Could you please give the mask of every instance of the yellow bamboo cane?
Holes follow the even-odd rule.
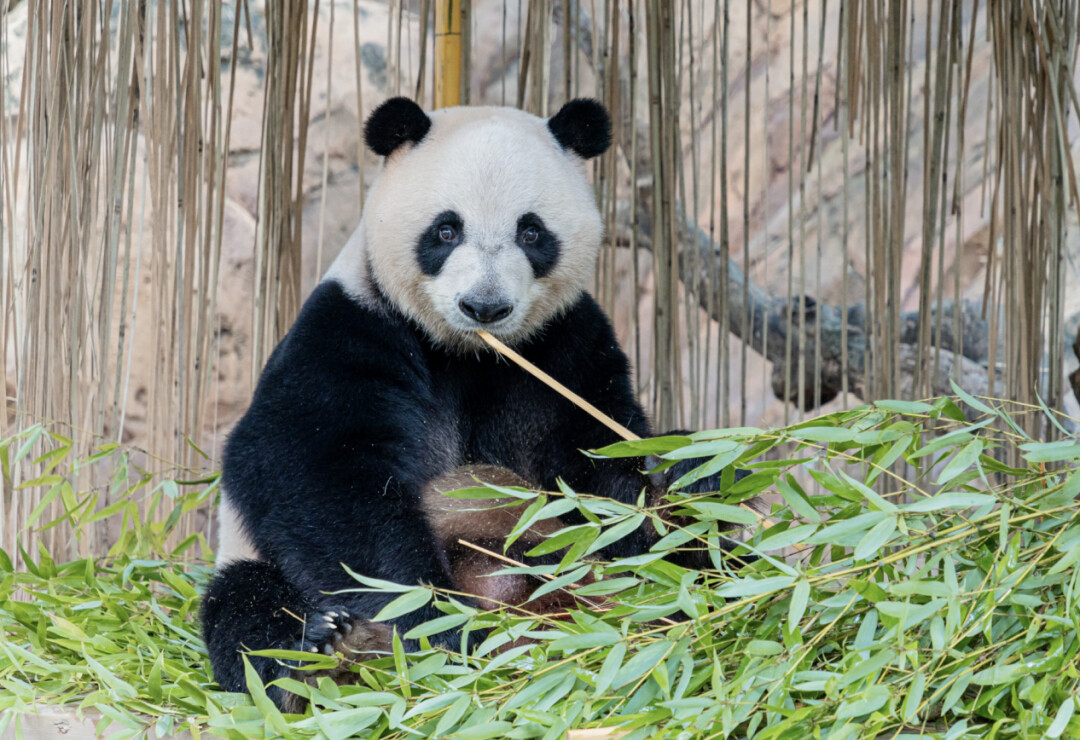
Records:
[[[434,108],[440,108],[460,105],[461,94],[462,46],[461,0],[436,0],[435,7],[434,90]]]

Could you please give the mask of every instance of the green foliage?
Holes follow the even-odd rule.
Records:
[[[388,589],[396,595],[379,617],[390,618],[435,600],[445,615],[407,635],[419,639],[451,626],[490,631],[471,657],[431,650],[407,656],[397,645],[393,655],[356,667],[357,685],[287,683],[312,699],[307,716],[280,715],[250,671],[250,697],[217,692],[207,676],[194,615],[207,567],[175,564],[196,540],[169,546],[172,513],[213,496],[214,481],[172,488],[134,469],[121,449],[106,450],[122,505],[103,515],[123,519],[121,543],[108,557],[58,565],[43,551],[18,574],[0,553],[0,708],[22,713],[35,704],[101,705],[124,734],[182,729],[225,737],[351,737],[560,738],[571,728],[615,727],[627,737],[870,737],[1023,738],[1079,736],[1080,523],[1080,443],[1030,441],[991,400],[962,399],[985,417],[970,424],[952,398],[931,403],[883,402],[776,431],[742,429],[616,445],[592,454],[657,454],[669,460],[700,456],[706,471],[747,467],[753,474],[713,495],[672,495],[668,508],[686,518],[676,527],[657,510],[630,507],[563,488],[558,492],[476,489],[457,494],[521,508],[530,524],[577,510],[586,521],[556,534],[538,550],[570,548],[560,565],[511,569],[536,575],[539,590],[573,590],[583,605],[566,616],[538,616],[510,610],[479,614],[448,594],[359,578],[358,588]],[[35,453],[43,472],[29,487],[72,492],[55,494],[75,523],[103,514],[73,482],[82,461],[65,469],[64,441],[37,428],[0,443],[5,476],[18,459]],[[751,516],[740,504],[760,493],[776,494],[767,523],[753,522],[739,553],[759,556],[747,565],[719,554],[720,531]],[[651,553],[611,563],[596,561],[594,552],[643,521],[662,537]],[[661,559],[669,548],[708,546],[715,568],[701,572],[684,570]]]

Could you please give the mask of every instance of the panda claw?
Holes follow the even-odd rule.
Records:
[[[665,462],[664,458],[654,455],[648,455],[645,459],[645,470],[655,472],[647,472],[647,478],[652,485],[656,487],[666,489],[668,484],[672,481],[670,468],[662,471],[655,471],[653,470]]]
[[[334,655],[340,652],[350,652],[345,646],[348,640],[358,634],[362,637],[366,634],[354,620],[348,611],[339,606],[312,614],[307,619],[308,629],[298,649],[316,654]]]

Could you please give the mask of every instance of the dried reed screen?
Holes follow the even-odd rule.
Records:
[[[1077,0],[816,0],[477,0],[457,4],[465,49],[461,92],[469,103],[518,105],[545,116],[576,95],[600,97],[614,113],[616,146],[591,168],[608,235],[593,285],[635,363],[641,397],[662,428],[782,424],[814,411],[881,397],[922,397],[950,392],[951,380],[975,393],[1072,412],[1077,404],[1068,382],[1080,306],[1077,260]],[[150,470],[178,467],[182,474],[215,469],[224,434],[243,410],[261,365],[352,228],[377,163],[362,151],[359,131],[364,114],[387,95],[404,94],[432,104],[434,0],[288,0],[260,3],[3,0],[0,4],[0,352],[0,383],[8,400],[0,435],[36,422],[52,423],[83,452],[110,440],[133,444]],[[35,473],[28,463],[3,484],[1,546],[9,551],[38,495],[13,487]],[[1034,438],[1060,433],[1031,413],[1019,421]],[[59,526],[47,532],[52,548],[78,549]],[[105,526],[80,547],[99,551],[110,539]],[[187,531],[205,530],[205,512],[191,512]]]

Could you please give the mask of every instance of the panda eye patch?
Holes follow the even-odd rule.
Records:
[[[516,240],[518,245],[525,253],[532,267],[535,278],[539,279],[548,275],[554,267],[558,259],[561,246],[559,240],[552,232],[548,230],[543,220],[536,214],[531,211],[518,218]]]
[[[424,275],[435,276],[440,272],[446,260],[454,249],[463,242],[464,224],[459,214],[452,210],[447,210],[434,217],[428,227],[421,233],[417,241],[415,251],[417,261]]]

